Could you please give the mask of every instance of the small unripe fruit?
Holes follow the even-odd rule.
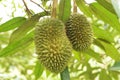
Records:
[[[65,31],[65,27],[61,20],[50,18],[46,18],[42,20],[37,23],[35,31],[35,40],[36,52],[38,55],[40,61],[46,68],[52,72],[58,73],[63,71],[67,65],[69,61],[71,56],[72,46],[66,35]]]
[[[92,28],[90,24],[87,20],[87,18],[83,15],[75,13],[76,14],[71,15],[69,19],[66,23],[66,33],[73,47],[73,49],[75,49],[77,51],[83,51],[89,48],[93,41],[93,35]]]

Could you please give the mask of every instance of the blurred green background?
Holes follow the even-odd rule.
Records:
[[[55,74],[50,72],[43,67],[39,62],[35,53],[34,38],[34,26],[39,19],[41,17],[49,15],[49,13],[46,13],[44,10],[50,11],[51,9],[52,0],[31,0],[33,1],[27,0],[0,0],[0,80],[61,80],[59,74]],[[94,34],[94,41],[90,48],[87,51],[83,52],[77,52],[73,50],[73,56],[68,66],[70,72],[70,76],[71,80],[120,80],[120,24],[119,17],[120,11],[120,1],[118,0],[75,0],[77,4],[78,8],[78,12],[83,14],[86,15],[92,26]],[[65,10],[70,8],[69,6],[71,5],[73,9],[73,0],[57,0],[60,2],[60,1],[64,1],[65,2],[63,3],[68,5],[64,6],[63,12],[61,9],[61,13],[64,12],[64,14],[70,16],[68,15],[72,13],[72,9],[71,8],[71,12],[64,11]],[[71,4],[67,3],[71,1]],[[24,7],[26,3],[27,7]]]

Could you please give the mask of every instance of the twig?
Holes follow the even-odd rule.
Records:
[[[45,10],[41,5],[37,3],[32,0],[29,0],[38,6],[42,9],[47,13],[48,11]]]
[[[28,8],[26,2],[23,0],[24,5],[26,9],[26,11],[28,15],[29,16],[33,15],[32,14]]]

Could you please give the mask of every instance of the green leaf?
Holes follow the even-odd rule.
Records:
[[[94,44],[98,46],[100,46],[98,47],[102,49],[105,50],[104,46],[99,42],[99,39],[94,39]]]
[[[70,80],[70,75],[69,74],[68,67],[66,67],[64,71],[60,73],[61,79],[62,80]]]
[[[45,7],[47,2],[50,0],[41,0],[43,6]]]
[[[68,19],[71,13],[71,0],[60,0],[59,9],[59,19],[63,21],[64,22]]]
[[[81,11],[85,14],[90,17],[92,17],[92,13],[90,9],[86,4],[84,0],[75,0],[77,5]]]
[[[97,60],[99,62],[103,61],[102,60],[101,55],[100,57],[99,53],[95,52],[91,49],[89,49],[84,52],[85,53]]]
[[[71,52],[73,53],[75,58],[79,61],[81,60],[80,57],[80,53],[74,50]]]
[[[46,15],[48,15],[48,13],[44,12],[42,12],[34,15],[29,19],[22,25],[13,32],[10,38],[10,43],[17,41],[24,37],[27,33],[29,31],[34,28],[36,23],[38,22],[40,17],[42,17]]]
[[[119,61],[120,60],[120,56],[119,58],[120,54],[116,48],[115,49],[115,45],[114,47],[113,45],[100,40],[99,41],[104,47],[106,54],[112,58],[113,59],[117,61]]]
[[[22,25],[26,20],[26,18],[22,17],[16,17],[0,25],[0,32],[3,32],[11,30]]]
[[[112,43],[113,41],[114,43],[114,39],[110,32],[106,31],[95,26],[93,26],[93,29],[95,37],[100,38]]]
[[[96,0],[98,3],[111,12],[116,15],[116,13],[112,5],[113,4],[111,4],[104,0]]]
[[[36,80],[42,75],[44,68],[42,65],[42,63],[41,65],[39,61],[37,61],[36,64],[34,71],[35,79]]]
[[[99,4],[97,3],[91,3],[89,6],[93,12],[96,17],[104,21],[104,22],[109,24],[115,29],[119,32],[120,32],[120,24],[116,16],[116,15],[113,14]]]
[[[21,39],[6,46],[0,53],[0,57],[11,55],[17,52],[17,51],[21,51],[19,50],[26,48],[31,42],[32,44],[34,32],[32,32],[28,34],[23,38]]]
[[[112,80],[110,76],[107,74],[105,70],[102,70],[100,73],[99,80]]]
[[[119,80],[119,76],[120,72],[117,70],[118,71],[113,71],[109,70],[110,76],[111,76],[115,79],[113,80]]]
[[[120,70],[120,62],[116,62],[111,68],[110,66],[110,70],[115,71],[116,71]]]

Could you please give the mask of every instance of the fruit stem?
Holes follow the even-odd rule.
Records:
[[[61,80],[70,80],[70,75],[69,74],[68,67],[66,67],[63,72],[60,73]]]
[[[52,11],[51,17],[54,18],[56,18],[56,12],[58,0],[53,0]]]
[[[73,13],[77,13],[77,6],[75,0],[73,0]]]

